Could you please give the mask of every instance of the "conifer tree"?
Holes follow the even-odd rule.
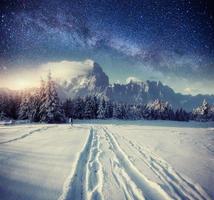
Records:
[[[23,94],[22,95],[22,100],[19,108],[18,119],[25,120],[29,119],[31,114],[30,99],[29,100],[30,96],[30,94],[29,93],[25,93]]]
[[[0,111],[0,120],[4,120],[8,119],[5,112],[4,111]]]
[[[51,123],[60,123],[65,122],[65,118],[61,103],[60,102],[56,89],[54,81],[52,79],[50,71],[48,75],[48,80],[45,88],[45,92],[41,107],[40,106],[41,120],[42,122]]]
[[[84,115],[85,106],[84,103],[83,99],[82,99],[79,97],[73,101],[73,106],[74,112],[73,110],[74,115],[73,115],[75,119],[83,119]]]
[[[108,116],[106,116],[107,114],[106,103],[104,99],[102,99],[102,101],[101,99],[98,107],[97,116],[98,119],[104,119]]]

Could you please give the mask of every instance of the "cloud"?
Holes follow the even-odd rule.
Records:
[[[193,92],[193,89],[188,87],[186,88],[184,88],[184,92],[190,94]]]
[[[11,89],[21,89],[35,87],[39,86],[40,81],[41,77],[42,79],[46,79],[46,77],[49,71],[51,71],[52,76],[54,80],[55,80],[59,83],[64,83],[65,81],[69,82],[71,79],[80,75],[84,75],[89,72],[88,71],[92,69],[94,62],[93,60],[89,60],[79,61],[68,61],[66,60],[58,62],[49,62],[45,64],[43,64],[35,68],[31,67],[27,69],[26,66],[23,70],[23,68],[14,69],[9,72],[1,77],[1,73],[0,76],[0,83],[1,87],[7,87]]]
[[[136,77],[131,76],[126,79],[126,83],[135,82],[141,82],[141,80]]]
[[[85,75],[93,66],[95,61],[87,59],[89,60],[81,61],[68,61],[54,62],[50,62],[46,64],[41,65],[39,68],[40,73],[42,73],[41,75],[43,76],[49,72],[47,71],[51,71],[53,78],[57,80],[58,81],[70,81],[71,79],[80,75]]]

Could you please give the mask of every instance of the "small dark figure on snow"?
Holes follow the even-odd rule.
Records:
[[[71,118],[69,118],[69,123],[72,127],[73,123],[73,119]]]

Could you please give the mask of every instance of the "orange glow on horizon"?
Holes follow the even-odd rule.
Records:
[[[26,79],[19,77],[15,77],[8,79],[4,81],[3,82],[2,87],[7,88],[13,90],[21,90],[28,89],[32,88],[39,87],[39,82],[34,79],[30,78]]]
[[[37,86],[28,80],[20,79],[16,79],[18,80],[14,80],[14,83],[12,88],[15,90],[19,90],[31,88]]]

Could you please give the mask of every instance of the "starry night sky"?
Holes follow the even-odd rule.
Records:
[[[0,0],[0,75],[10,71],[21,67],[26,69],[36,67],[41,64],[52,61],[71,60],[84,60],[89,58],[94,60],[100,64],[113,82],[117,81],[124,82],[127,77],[134,76],[142,80],[150,79],[153,80],[160,80],[174,89],[179,92],[195,94],[198,93],[207,93],[214,94],[214,6],[211,0],[108,0]]]

